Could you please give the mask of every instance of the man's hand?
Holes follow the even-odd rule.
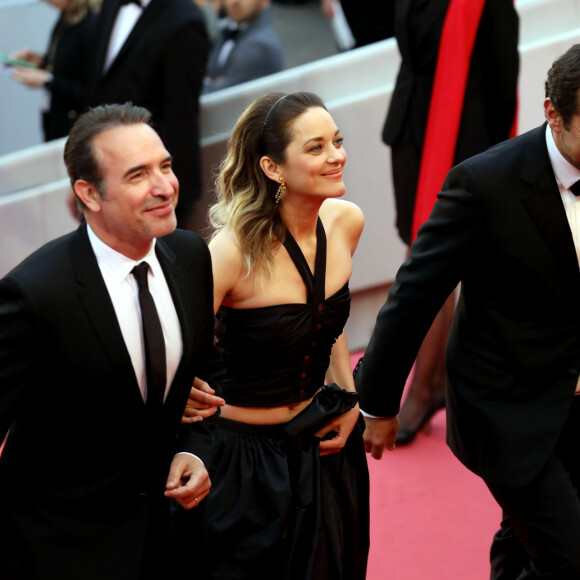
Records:
[[[225,405],[225,401],[222,397],[215,396],[215,391],[210,387],[208,383],[196,377],[192,386],[182,419],[182,423],[191,423],[200,421],[215,414],[219,407]]]
[[[165,496],[175,499],[184,509],[188,510],[197,506],[208,494],[211,487],[211,483],[208,472],[202,462],[197,458],[187,453],[181,453],[175,456],[171,464],[166,486]]]
[[[390,418],[376,418],[364,417],[366,426],[364,437],[365,450],[375,459],[381,459],[385,447],[391,451],[395,449],[395,444],[397,432],[399,428],[398,416]]]

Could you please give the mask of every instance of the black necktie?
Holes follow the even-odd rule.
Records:
[[[580,194],[580,180],[577,180],[570,188],[570,189],[575,196],[579,196]]]
[[[147,262],[142,262],[133,268],[132,272],[138,284],[139,290],[139,300],[141,311],[145,348],[145,361],[147,381],[147,405],[159,406],[163,404],[165,389],[167,380],[165,347],[162,328],[154,301],[148,287],[148,274],[149,266]]]

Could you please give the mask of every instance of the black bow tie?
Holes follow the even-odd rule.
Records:
[[[141,8],[143,7],[142,4],[141,0],[121,0],[121,1],[120,5],[122,6],[132,4],[130,3],[134,3],[135,4]]]
[[[570,188],[570,189],[575,196],[580,196],[580,180],[579,180],[573,184]]]
[[[223,30],[223,33],[224,41],[230,40],[234,40],[235,41],[237,37],[239,32],[239,28],[235,28],[233,29],[228,27]]]

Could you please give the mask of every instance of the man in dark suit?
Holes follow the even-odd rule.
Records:
[[[210,51],[202,93],[206,94],[281,71],[283,67],[283,48],[282,43],[272,23],[269,0],[224,0],[223,6],[228,22],[218,35]]]
[[[195,376],[211,381],[216,378],[213,342],[213,285],[208,247],[195,233],[175,229],[175,211],[179,188],[171,163],[171,157],[150,122],[147,110],[127,104],[100,106],[79,117],[65,146],[65,163],[86,220],[77,230],[46,244],[0,280],[0,442],[7,436],[0,460],[0,575],[1,579],[122,580],[166,577],[170,497],[187,509],[197,506],[210,490],[209,476],[200,458],[205,439],[194,432],[196,427],[179,423]],[[141,314],[148,309],[139,300],[136,264],[144,264],[145,276],[155,306],[161,345],[150,355],[151,334],[142,329]],[[162,368],[157,383],[152,373],[154,368]]]
[[[445,146],[446,141],[451,142],[447,166],[443,166],[429,192],[432,199],[440,189],[444,176],[451,166],[508,138],[512,127],[516,107],[519,64],[518,45],[519,19],[512,0],[464,0],[462,10],[456,9],[457,1],[443,0],[400,0],[395,3],[395,34],[401,56],[401,63],[382,133],[383,142],[391,147],[392,170],[396,211],[396,225],[401,241],[410,246],[416,232],[416,223],[422,223],[429,211],[417,222],[417,205],[421,210],[422,200],[417,198],[420,179],[434,164],[438,169],[443,163],[431,161]],[[453,315],[454,301],[453,295],[443,306],[418,355],[410,389],[401,411],[397,444],[410,443],[416,434],[445,403],[444,396],[445,377],[444,350],[440,345],[445,341]],[[468,29],[469,20],[474,20],[471,55],[460,42],[454,49],[453,78],[461,77],[459,64],[464,57],[469,62],[463,97],[454,101],[447,97],[445,106],[433,107],[435,81],[441,73],[442,60],[450,59],[444,51],[445,35],[456,38],[465,32],[456,28]],[[427,128],[439,115],[445,120],[438,124],[436,138],[426,141]],[[475,4],[483,4],[479,17],[470,15]],[[452,15],[457,12],[468,15],[457,25]],[[442,83],[454,95],[460,93],[444,78]],[[458,109],[458,128],[453,128],[454,104]]]
[[[428,221],[423,225],[380,313],[356,382],[361,394],[361,407],[367,414],[366,447],[373,457],[380,458],[384,448],[394,448],[400,397],[421,341],[448,294],[461,282],[461,292],[447,346],[447,438],[449,446],[463,464],[482,477],[507,516],[492,548],[492,578],[511,579],[538,578],[572,580],[580,578],[580,464],[578,457],[580,422],[579,373],[580,363],[580,272],[578,260],[580,249],[580,223],[575,218],[580,201],[571,191],[580,176],[580,45],[575,45],[551,66],[546,84],[545,110],[547,123],[460,163],[449,172]]]
[[[180,182],[181,197],[177,211],[178,227],[187,229],[196,201],[201,193],[201,179],[199,137],[199,110],[198,101],[205,69],[209,44],[203,13],[193,0],[143,0],[139,1],[105,0],[101,9],[94,60],[90,71],[87,98],[89,105],[132,102],[151,111],[155,125],[174,160],[174,170]]]

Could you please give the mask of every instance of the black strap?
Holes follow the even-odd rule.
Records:
[[[326,262],[327,245],[325,231],[321,220],[318,218],[316,230],[317,244],[316,250],[314,276],[310,268],[301,249],[288,230],[286,230],[284,245],[306,285],[308,290],[308,299],[316,306],[325,300],[325,284]]]

